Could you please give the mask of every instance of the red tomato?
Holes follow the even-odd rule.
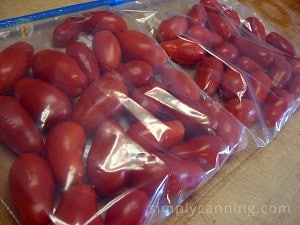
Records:
[[[211,29],[221,36],[226,40],[228,40],[232,38],[235,34],[235,32],[232,26],[227,19],[222,16],[215,13],[214,13],[208,12],[210,13],[207,13],[208,20],[208,24]]]
[[[239,149],[241,140],[243,136],[243,132],[244,128],[238,121],[235,117],[234,117],[218,103],[210,100],[206,100],[202,102],[202,104],[205,108],[217,118],[218,125],[216,130],[216,134],[223,139],[226,144],[228,145],[235,151]]]
[[[279,33],[275,32],[270,32],[266,37],[266,41],[270,43],[280,50],[281,50],[289,55],[294,57],[296,53],[296,51],[295,47],[291,42],[281,35]]]
[[[103,123],[97,130],[96,134],[93,140],[93,143],[89,152],[86,163],[87,167],[87,176],[89,181],[94,187],[98,194],[105,196],[110,195],[117,192],[127,183],[129,176],[130,158],[129,151],[130,151],[124,130],[120,125],[115,122],[108,121]]]
[[[68,98],[61,91],[50,84],[43,81],[31,78],[24,78],[19,80],[14,87],[14,94],[23,107],[28,111],[38,125],[40,127],[46,130],[49,130],[58,123],[65,121],[69,119],[72,108],[72,106]]]
[[[152,68],[147,62],[140,60],[131,60],[124,64],[121,69],[121,74],[124,79],[129,85],[133,85],[136,87],[141,87],[147,85],[151,80],[153,76],[153,72]]]
[[[214,47],[214,52],[220,57],[227,62],[231,62],[230,63],[234,62],[237,58],[239,54],[239,52],[237,48],[232,44],[228,42],[223,42],[215,48]]]
[[[131,125],[127,131],[127,135],[134,141],[143,147],[146,151],[153,152],[160,150],[164,151],[163,150],[170,147],[183,139],[185,132],[184,126],[180,121],[176,120],[169,121],[163,122],[158,119],[150,123],[144,122],[137,122]]]
[[[6,145],[12,149],[19,154],[30,153],[41,153],[44,145],[42,137],[28,112],[22,107],[18,101],[11,97],[4,96],[0,96],[0,140]]]
[[[152,115],[157,116],[161,113],[163,113],[163,105],[157,100],[148,93],[154,92],[154,94],[161,96],[160,93],[165,91],[165,86],[161,83],[156,82],[152,82],[152,83],[148,85],[134,90],[131,95],[131,98],[135,101],[142,107],[146,110],[150,112]]]
[[[125,86],[119,81],[112,77],[103,77],[97,80],[96,80],[90,84],[80,97],[71,115],[71,119],[76,122],[80,124],[88,133],[94,132],[98,127],[102,123],[107,120],[113,118],[117,116],[122,112],[124,108],[122,102],[123,98],[127,97],[128,92]]]
[[[208,56],[204,58],[203,59],[198,66],[196,71],[195,80],[199,87],[207,93],[208,95],[213,96],[216,92],[222,79],[222,76],[224,72],[224,67],[222,62],[216,58],[212,56]]]
[[[280,60],[281,59],[275,59],[271,65],[271,66],[269,69],[269,75],[272,80],[272,84],[274,88],[281,88],[286,85],[291,77],[291,67],[288,61],[284,59]]]
[[[217,13],[223,9],[225,7],[216,0],[200,0],[200,4],[204,5],[205,8],[207,12],[213,12]]]
[[[99,225],[103,225],[102,219],[100,215],[94,215],[98,212],[97,197],[94,190],[88,185],[82,184],[78,184],[72,186],[64,192],[59,201],[58,206],[52,218],[52,225],[59,224],[66,224],[75,225],[80,224]]]
[[[86,141],[86,136],[82,127],[74,122],[63,122],[54,127],[47,136],[45,144],[45,151],[47,160],[53,172],[55,178],[58,183],[63,186],[65,190],[72,184],[81,182],[83,180],[84,174],[83,155],[85,147]]]
[[[232,114],[242,122],[245,126],[249,127],[257,120],[258,116],[257,110],[255,105],[254,102],[248,99],[240,99],[237,98],[229,100],[225,105],[225,108]]]
[[[162,82],[166,87],[169,92],[181,100],[186,101],[184,100],[196,102],[200,100],[200,91],[197,85],[193,82],[194,81],[182,72],[174,68],[170,67],[165,67],[162,72],[161,76]]]
[[[267,47],[262,45],[262,43],[258,43],[252,42],[249,40],[245,38],[241,37],[235,37],[233,41],[233,43],[238,49],[241,55],[246,56],[254,60],[258,63],[263,67],[267,67],[270,66],[273,61],[273,56],[272,52],[269,51]]]
[[[132,189],[125,192],[120,196],[121,198],[115,201],[111,207],[107,211],[105,222],[106,225],[143,225],[150,215],[150,202],[149,198],[146,193],[138,189]]]
[[[185,65],[194,64],[198,62],[202,59],[205,54],[205,52],[199,44],[193,41],[188,40],[179,38],[178,39],[161,42],[162,47],[170,58],[170,59],[176,63]]]
[[[106,30],[111,32],[115,34],[126,30],[127,29],[127,25],[125,21],[122,17],[115,13],[104,10],[100,11],[90,12],[84,14],[85,18],[83,25],[84,30],[88,32],[96,33],[101,30]]]
[[[263,71],[263,69],[257,62],[250,58],[245,56],[239,56],[235,62],[236,66],[240,69],[248,73],[252,73],[258,71]]]
[[[164,66],[168,59],[167,55],[165,53],[158,43],[156,42],[150,37],[145,34],[138,31],[132,30],[126,30],[128,31],[121,32],[118,36],[122,52],[123,57],[128,60],[132,60],[136,59],[145,61],[151,65],[154,71],[160,70]]]
[[[240,23],[240,19],[238,13],[234,10],[230,9],[227,9],[223,10],[224,15],[227,20],[229,20],[231,25],[236,25],[237,27],[235,28],[239,28],[238,27]],[[231,23],[233,22],[234,24]]]
[[[195,161],[200,164],[205,171],[209,171],[213,169],[219,169],[227,157],[230,153],[228,147],[220,137],[211,135],[202,135],[194,138],[188,141],[180,143],[172,147],[169,151],[170,153],[175,155],[182,159]]]
[[[293,75],[295,75],[300,74],[300,58],[293,58],[290,62],[291,70]]]
[[[6,48],[0,52],[0,95],[8,91],[12,88],[16,81],[20,79],[26,75],[29,70],[32,57],[33,57],[34,51],[33,47],[29,43],[23,42],[16,42]]]
[[[264,26],[262,22],[256,17],[250,17],[246,18],[246,20],[249,24],[250,26],[250,31],[253,33],[259,38],[263,40],[265,39],[266,34]]]
[[[252,98],[252,95],[257,102],[260,103],[264,102],[270,92],[272,85],[272,81],[267,74],[262,71],[256,71],[251,74],[250,80],[251,84],[251,88],[248,88],[247,92],[249,92],[247,94],[249,98]]]
[[[213,48],[219,44],[223,42],[223,41],[222,37],[218,34],[204,27],[198,26],[193,26],[188,29],[187,34],[193,39],[199,42],[206,47],[210,49],[211,48]]]
[[[55,190],[54,185],[54,180],[50,169],[47,163],[40,157],[31,153],[27,153],[17,158],[13,163],[10,169],[8,178],[9,182],[9,188],[13,204],[16,210],[19,220],[22,225],[44,225],[50,223],[49,215],[51,214],[54,203],[54,194]]]
[[[66,50],[66,54],[72,57],[77,63],[80,68],[85,74],[87,77],[89,81],[93,81],[99,78],[100,76],[99,66],[98,65],[97,60],[94,54],[90,48],[89,48],[84,44],[80,42],[72,41],[67,46]]]
[[[270,93],[264,104],[263,109],[263,114],[265,122],[268,127],[272,127],[276,126],[276,129],[278,129],[282,126],[280,126],[282,118],[284,114],[293,101],[293,97],[292,94],[285,90],[281,89]]]
[[[157,35],[158,40],[161,41],[173,40],[178,38],[178,37],[186,32],[188,27],[187,19],[185,17],[176,15],[178,16],[174,16],[168,19],[163,20],[160,24],[158,28]]]
[[[222,79],[219,91],[220,95],[226,99],[237,98],[235,97],[241,98],[244,96],[247,90],[247,85],[243,75],[235,71],[228,67],[223,76]]]
[[[59,89],[64,92],[67,96],[72,97],[78,97],[83,91],[87,84],[87,79],[85,75],[81,70],[75,61],[69,56],[63,53],[59,52],[55,50],[45,49],[47,50],[42,50],[35,54],[32,61],[32,69],[35,75],[35,76],[52,84]]]
[[[207,21],[207,17],[205,7],[201,4],[194,4],[191,9],[188,11],[187,16],[188,25],[191,27],[191,26],[195,26],[198,25],[202,27],[205,27]]]
[[[288,88],[291,93],[295,95],[296,98],[299,98],[300,96],[300,73],[299,75],[295,75],[295,76],[291,78],[288,84]]]
[[[93,40],[93,50],[100,66],[100,67],[104,72],[119,68],[121,60],[121,51],[119,43],[114,34],[109,31],[103,30],[104,31],[99,31],[94,35]]]
[[[65,47],[68,43],[69,41],[74,40],[76,39],[79,34],[82,30],[82,26],[83,18],[79,17],[68,17],[57,26],[54,30],[52,35],[53,43],[56,47]]]

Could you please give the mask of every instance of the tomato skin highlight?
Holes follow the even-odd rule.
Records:
[[[54,214],[51,225],[56,225],[58,221],[62,221],[67,224],[73,224],[71,225],[80,224],[86,224],[92,217],[93,219],[87,224],[92,225],[102,225],[104,224],[101,216],[94,216],[98,211],[97,199],[95,191],[89,185],[83,184],[77,184],[72,186],[67,190],[63,193],[59,201],[58,206]]]
[[[122,57],[127,60],[141,60],[145,61],[151,65],[154,71],[160,71],[166,63],[168,59],[167,55],[165,53],[158,43],[151,38],[145,34],[138,31],[132,30],[128,30],[118,34],[118,39],[120,43],[122,53]]]
[[[250,99],[251,98],[251,94],[249,92],[251,91],[255,100],[259,103],[263,103],[266,99],[270,92],[270,90],[272,87],[272,81],[268,75],[265,72],[261,71],[257,71],[252,73],[250,79],[251,87],[252,88],[247,90],[247,95]]]
[[[198,25],[202,27],[205,27],[207,20],[207,16],[205,8],[202,4],[194,4],[188,12],[187,15],[187,19],[189,27]]]
[[[70,56],[75,60],[82,71],[84,72],[87,77],[89,82],[93,81],[100,78],[100,72],[98,64],[95,56],[91,49],[89,48],[84,44],[80,42],[72,41],[73,42],[69,42],[66,48],[66,54]]]
[[[31,61],[34,53],[34,50],[32,45],[26,42],[21,42],[21,41],[13,44],[7,47],[0,52],[0,94],[3,94],[11,90],[16,82],[23,77],[26,76],[30,68]]]
[[[79,183],[83,180],[84,174],[83,155],[87,139],[82,127],[76,123],[68,121],[59,124],[52,129],[47,136],[45,143],[45,150],[46,158],[53,172],[55,178],[59,185],[67,189],[71,184],[75,183]]]
[[[108,77],[103,77],[91,83],[82,94],[79,99],[74,109],[71,114],[71,120],[78,123],[85,129],[88,134],[94,133],[100,124],[119,115],[123,111],[124,107],[122,103],[122,99],[128,96],[128,91],[124,85],[118,80],[112,77],[106,76]]]
[[[85,88],[87,84],[87,78],[85,74],[81,70],[75,60],[74,60],[69,56],[65,54],[58,51],[49,49],[44,49],[35,54],[32,61],[32,69],[36,77],[50,83],[62,91],[68,96],[72,98],[78,97],[82,93]]]
[[[54,203],[54,181],[51,170],[45,160],[35,154],[27,153],[17,158],[13,163],[9,172],[9,187],[13,203],[20,221],[24,225],[30,225],[34,224],[39,225],[44,225],[50,223],[49,215],[51,214]]]
[[[271,65],[271,66],[269,69],[269,75],[272,80],[272,86],[277,89],[279,89],[285,86],[288,82],[291,77],[291,67],[288,61],[284,59],[275,59]]]
[[[21,105],[18,101],[11,97],[5,96],[0,96],[0,140],[6,145],[12,149],[18,154],[31,153],[39,154],[43,151],[44,143],[42,137],[30,115]]]
[[[149,198],[145,192],[141,190],[137,189],[131,189],[126,193],[116,202],[107,210],[107,214],[105,220],[105,225],[120,225],[118,224],[127,225],[142,225],[147,219],[150,215],[150,202]]]
[[[263,40],[265,40],[266,32],[265,33],[265,28],[263,24],[258,18],[253,16],[254,17],[250,17],[246,18],[246,21],[249,23],[251,30],[249,30],[259,38]]]
[[[126,144],[130,140],[127,140],[124,130],[117,122],[106,121],[98,128],[88,155],[87,160],[86,166],[88,179],[91,183],[99,195],[105,196],[113,194],[120,190],[127,182],[129,178],[129,165],[125,165],[130,157],[129,152],[130,150]]]
[[[46,131],[50,130],[54,126],[59,123],[65,121],[69,119],[72,108],[72,106],[69,100],[65,94],[56,88],[52,85],[43,81],[31,78],[24,78],[19,80],[14,87],[14,94],[17,99],[21,104],[30,114],[39,127]]]

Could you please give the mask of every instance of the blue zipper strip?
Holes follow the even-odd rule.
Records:
[[[129,2],[132,0],[96,0],[91,2],[81,3],[77,4],[49,10],[44,11],[26,15],[7,19],[0,21],[0,29],[2,28],[6,28],[14,26],[20,24],[39,20],[46,19],[50,18],[67,14],[75,13],[81,11],[83,11],[107,5],[112,6],[119,5],[123,3]]]

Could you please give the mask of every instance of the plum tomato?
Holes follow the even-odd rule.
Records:
[[[7,96],[0,96],[0,138],[1,142],[12,149],[19,154],[30,153],[34,153],[39,154],[42,152],[44,145],[42,137],[29,113],[24,109],[18,101],[11,97]]]
[[[189,27],[194,26],[199,26],[204,27],[206,26],[207,18],[205,7],[201,4],[194,4],[188,12],[187,15],[187,19]]]
[[[260,103],[264,102],[271,90],[272,86],[272,81],[268,75],[265,72],[261,71],[256,71],[251,74],[250,79],[251,88],[248,88],[247,93],[248,98],[252,98],[252,95],[257,102]]]
[[[30,68],[31,60],[33,56],[34,52],[32,45],[26,42],[21,42],[21,41],[13,44],[7,47],[0,52],[0,94],[3,94],[12,89],[17,80],[21,79],[22,77],[26,76]]]
[[[232,44],[229,42],[223,42],[215,48],[214,47],[214,52],[224,60],[227,62],[233,63],[237,58],[239,54],[239,52],[237,48]]]
[[[26,225],[42,225],[49,224],[50,221],[49,216],[52,212],[54,201],[54,194],[55,190],[54,185],[54,179],[51,170],[46,161],[39,156],[31,153],[26,153],[16,159],[13,163],[10,169],[8,178],[9,182],[9,189],[11,194],[11,198],[21,224]]]
[[[300,58],[294,58],[290,61],[291,71],[292,71],[292,75],[295,75],[300,74]]]
[[[218,34],[223,38],[226,40],[228,40],[235,36],[235,31],[232,26],[226,18],[218,14],[209,12],[208,14],[207,12],[208,21],[208,25],[211,29],[212,30]]]
[[[250,58],[246,56],[239,56],[235,62],[235,65],[240,69],[248,73],[252,73],[258,71],[263,71],[263,69],[257,62]]]
[[[249,24],[250,31],[254,34],[259,38],[263,40],[265,40],[266,32],[265,33],[265,28],[262,22],[259,18],[253,16],[251,17],[246,18],[246,20]]]
[[[288,82],[291,77],[291,67],[288,61],[284,59],[274,59],[274,60],[269,69],[268,73],[270,77],[272,80],[272,86],[277,89],[279,88],[279,89],[285,86]]]
[[[291,78],[288,84],[288,90],[293,94],[294,94],[296,98],[299,98],[300,96],[300,74],[298,75],[296,75]]]
[[[266,37],[266,41],[270,43],[280,50],[293,57],[295,56],[296,52],[295,46],[288,40],[280,34],[276,32],[270,32]]]
[[[232,114],[242,122],[245,126],[250,127],[257,119],[258,115],[256,107],[254,103],[254,102],[249,99],[244,98],[242,99],[236,98],[230,100],[225,104],[225,108]]]
[[[201,44],[210,49],[215,47],[221,43],[223,42],[223,38],[218,34],[212,31],[205,27],[197,26],[193,26],[188,29],[187,34],[194,40],[201,43]]]

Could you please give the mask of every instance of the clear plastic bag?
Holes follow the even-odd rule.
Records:
[[[173,61],[181,65],[185,70],[206,93],[219,102],[242,122],[248,128],[258,147],[263,147],[269,144],[280,131],[286,122],[299,107],[299,49],[288,40],[266,21],[250,8],[236,1],[184,1],[153,1],[137,4],[129,4],[130,10],[124,10],[134,18],[138,10],[140,18],[143,14],[145,19],[138,19],[148,30],[151,35],[158,40]]]
[[[2,82],[0,100],[1,176],[0,197],[22,225],[37,224],[158,224],[192,193],[217,173],[231,154],[245,148],[247,144],[246,128],[237,120],[220,104],[208,96],[175,64],[170,60],[156,41],[150,37],[145,28],[136,22],[137,18],[144,21],[144,17],[138,17],[140,11],[135,11],[135,17],[128,14],[128,4],[115,7],[104,6],[91,9],[89,4],[77,6],[78,12],[59,16],[54,13],[55,17],[47,18],[47,12],[43,17],[2,29],[0,47],[0,68],[12,68],[15,72],[12,81]],[[8,70],[2,70],[5,76],[13,74]],[[140,2],[130,3],[139,8]]]

